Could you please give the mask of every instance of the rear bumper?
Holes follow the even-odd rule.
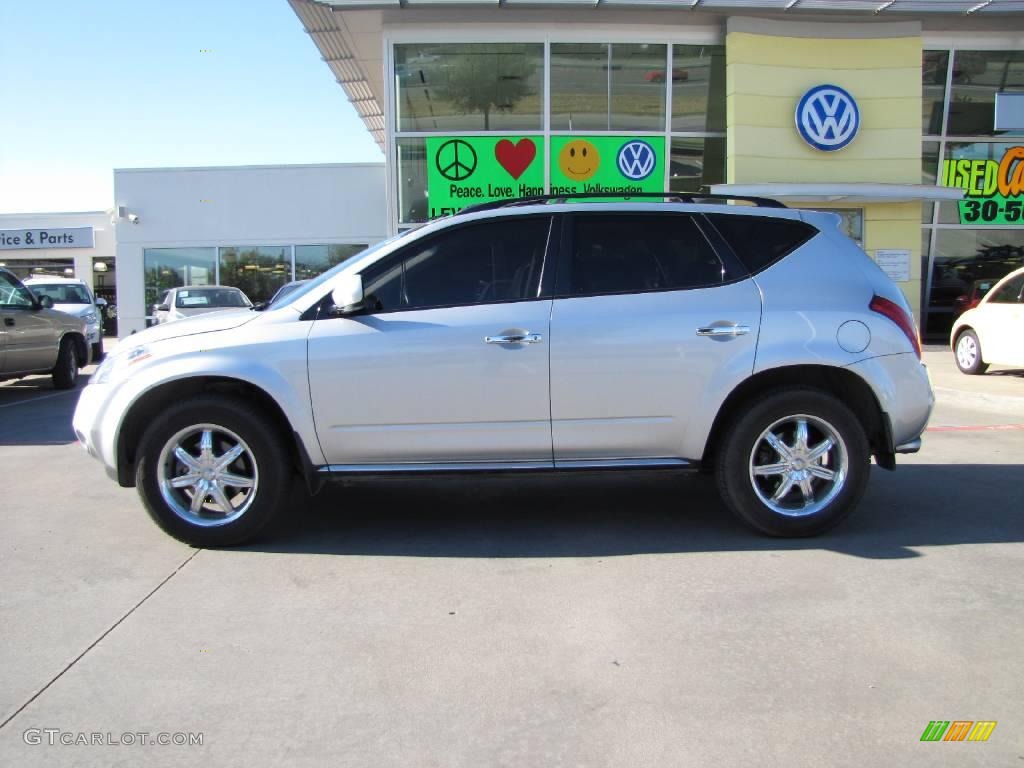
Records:
[[[912,353],[876,357],[847,366],[866,381],[874,392],[890,428],[891,449],[892,453],[914,453],[920,449],[922,435],[932,413],[935,401],[926,366]]]

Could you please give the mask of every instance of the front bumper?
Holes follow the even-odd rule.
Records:
[[[79,443],[92,456],[100,461],[109,477],[117,480],[116,461],[116,440],[117,421],[111,413],[112,387],[105,384],[90,384],[82,389],[73,418],[72,426]]]

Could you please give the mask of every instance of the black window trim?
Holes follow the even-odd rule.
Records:
[[[749,278],[750,274],[727,245],[722,237],[705,222],[701,213],[692,211],[640,211],[616,210],[605,213],[592,211],[569,212],[562,215],[566,220],[563,224],[553,296],[556,300],[608,296],[635,295],[713,289],[741,282]],[[574,223],[576,218],[596,217],[603,218],[619,215],[633,216],[688,217],[692,220],[712,251],[725,268],[727,277],[719,283],[702,286],[662,288],[586,293],[576,293],[570,292],[568,263],[572,256]]]
[[[374,316],[454,308],[511,304],[550,300],[554,279],[553,274],[557,259],[559,236],[561,225],[560,217],[550,213],[538,213],[525,216],[496,216],[457,223],[439,230],[399,248],[367,266],[357,274],[365,276],[366,272],[380,269],[384,270],[405,259],[411,249],[422,248],[424,244],[436,237],[444,236],[460,229],[488,223],[541,219],[548,218],[548,230],[544,251],[541,257],[540,274],[536,282],[536,295],[510,300],[446,304],[426,307],[404,307],[361,312],[347,317],[364,316]],[[301,316],[302,320],[326,319],[332,317],[328,311],[334,306],[329,292]]]

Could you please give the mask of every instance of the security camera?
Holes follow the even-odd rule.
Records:
[[[139,216],[136,214],[129,214],[127,218],[128,218],[129,222],[133,224],[138,224],[139,222]]]

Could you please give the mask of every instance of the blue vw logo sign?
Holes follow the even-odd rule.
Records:
[[[823,151],[833,151],[841,149],[853,141],[859,129],[860,119],[859,109],[854,99],[846,90],[834,85],[819,85],[807,91],[800,100],[797,106],[795,115],[796,125],[801,136],[810,146]]]
[[[639,140],[633,140],[623,145],[617,154],[617,164],[620,171],[627,178],[637,181],[647,178],[654,171],[656,164],[656,155],[650,144]]]

